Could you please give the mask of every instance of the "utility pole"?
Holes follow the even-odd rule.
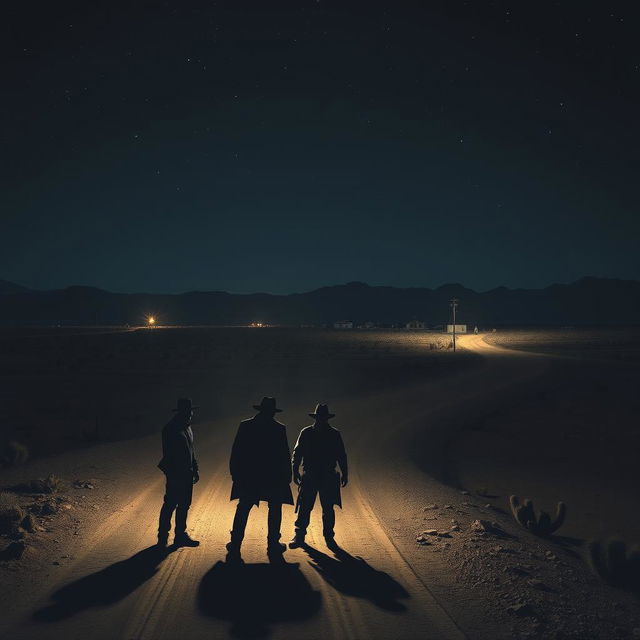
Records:
[[[453,319],[453,351],[456,352],[456,310],[459,303],[459,300],[454,297],[450,301],[450,305],[452,309]]]

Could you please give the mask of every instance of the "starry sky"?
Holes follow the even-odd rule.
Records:
[[[630,2],[369,1],[330,0],[106,3],[99,1],[11,3],[2,19],[1,182],[0,278],[37,288],[90,285],[121,292],[211,290],[288,293],[357,280],[379,285],[435,287],[453,281],[483,291],[497,286],[540,287],[589,275],[640,279],[638,195],[640,140],[640,18]]]

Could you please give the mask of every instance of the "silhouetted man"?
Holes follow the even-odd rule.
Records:
[[[232,448],[230,460],[230,468],[233,484],[230,500],[239,499],[231,533],[231,541],[227,544],[228,560],[240,560],[240,550],[250,510],[261,501],[268,502],[268,525],[267,548],[270,555],[283,553],[287,546],[280,543],[281,511],[282,504],[293,504],[293,498],[290,487],[291,477],[290,454],[285,426],[274,419],[275,414],[282,411],[276,407],[276,398],[264,397],[259,405],[253,405],[258,412],[253,418],[241,422]]]
[[[327,546],[332,549],[338,549],[334,536],[335,515],[334,505],[342,506],[340,487],[345,487],[348,482],[348,466],[346,452],[340,432],[329,425],[328,420],[334,417],[326,404],[318,404],[314,413],[308,414],[316,420],[314,424],[301,430],[292,457],[293,480],[300,487],[296,507],[298,515],[295,525],[295,534],[289,545],[292,548],[303,546],[310,519],[310,515],[315,503],[316,497],[319,493],[322,510],[323,533]],[[304,472],[301,478],[299,468],[302,463]],[[339,465],[341,476],[335,468]]]
[[[175,511],[175,528],[174,545],[179,546],[198,546],[199,542],[190,538],[186,531],[187,514],[192,500],[192,487],[199,479],[198,466],[194,453],[192,423],[194,407],[190,398],[178,398],[175,415],[163,429],[162,434],[163,457],[157,466],[166,474],[166,489],[163,504],[160,513],[158,533],[158,546],[167,546],[173,512]]]

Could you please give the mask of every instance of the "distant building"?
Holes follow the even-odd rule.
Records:
[[[467,333],[467,325],[465,324],[456,324],[455,326],[455,330],[456,334],[460,334]],[[454,330],[454,325],[452,324],[447,324],[446,327],[446,333],[452,334]]]
[[[406,323],[405,328],[410,329],[426,329],[427,327],[426,323],[422,321],[416,320],[411,320],[410,322]]]
[[[336,329],[353,329],[354,324],[353,321],[345,320],[340,320],[342,321],[338,321],[334,322],[333,327]]]
[[[376,327],[375,323],[371,321],[368,321],[364,323],[363,328],[367,329],[371,329]]]

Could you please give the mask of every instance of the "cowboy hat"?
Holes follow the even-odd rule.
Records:
[[[176,407],[171,411],[176,412],[185,412],[200,408],[197,406],[193,406],[191,398],[178,398],[176,405]]]
[[[277,412],[281,412],[281,409],[276,408],[276,399],[273,397],[263,397],[259,405],[253,405],[253,408],[259,411],[263,411],[267,412],[270,411]]]
[[[307,414],[311,417],[314,417],[328,419],[335,417],[335,414],[329,413],[329,409],[327,404],[317,404],[316,407],[315,412]]]

